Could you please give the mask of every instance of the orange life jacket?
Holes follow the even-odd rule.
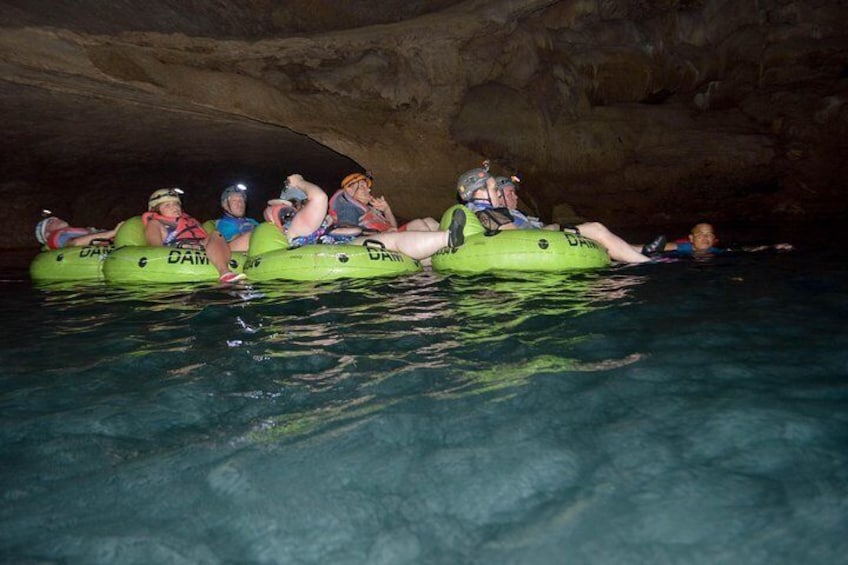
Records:
[[[191,240],[199,242],[203,241],[209,236],[196,219],[184,213],[176,218],[170,218],[154,212],[147,212],[142,215],[142,221],[146,227],[151,220],[158,220],[166,229],[166,235],[163,239],[162,245],[169,246],[181,241]]]

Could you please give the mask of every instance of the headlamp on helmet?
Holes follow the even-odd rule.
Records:
[[[499,191],[502,192],[504,188],[511,187],[517,190],[521,181],[520,177],[516,173],[508,177],[500,176],[495,178],[496,182],[496,186]]]
[[[246,201],[247,197],[246,193],[247,189],[246,185],[240,183],[232,185],[225,188],[221,195],[220,202],[222,207],[226,207],[227,203],[229,197],[233,195],[239,195]]]
[[[161,205],[168,202],[176,202],[181,204],[181,200],[180,195],[184,194],[184,191],[178,188],[164,188],[156,191],[149,197],[148,206],[148,211],[154,211]]]
[[[47,229],[49,225],[55,218],[50,210],[44,209],[41,212],[42,220],[37,223],[35,230],[35,235],[40,244],[46,245],[47,235]]]

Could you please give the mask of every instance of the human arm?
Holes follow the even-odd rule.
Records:
[[[287,183],[304,191],[307,196],[304,206],[294,215],[288,228],[286,235],[290,241],[295,238],[309,235],[320,228],[327,214],[328,208],[328,199],[326,194],[320,187],[306,180],[298,173],[287,177]]]
[[[100,231],[77,237],[68,241],[67,246],[87,246],[98,240],[113,240],[116,232],[115,228],[114,230]]]
[[[164,238],[164,228],[158,220],[150,219],[145,228],[145,238],[149,246],[162,246]]]
[[[742,247],[741,250],[748,252],[755,252],[773,249],[780,251],[791,251],[795,247],[788,243],[777,243],[779,244],[766,245],[752,246]]]
[[[398,223],[388,203],[384,197],[373,198],[372,196],[370,203],[372,207],[381,212],[389,223],[391,224],[392,228],[398,228]]]

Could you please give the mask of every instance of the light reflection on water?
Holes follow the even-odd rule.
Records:
[[[756,256],[741,259],[651,265],[561,276],[447,278],[430,272],[397,280],[265,284],[236,289],[209,287],[110,288],[104,285],[8,288],[2,299],[6,314],[0,378],[0,485],[0,557],[8,562],[539,563],[677,562],[684,563],[837,563],[848,553],[843,535],[848,513],[848,451],[845,336],[845,267],[840,263],[814,264],[796,256]]]

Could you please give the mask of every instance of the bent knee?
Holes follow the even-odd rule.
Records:
[[[588,222],[577,225],[580,232],[584,234],[602,234],[609,233],[609,231],[602,223],[598,222]]]

